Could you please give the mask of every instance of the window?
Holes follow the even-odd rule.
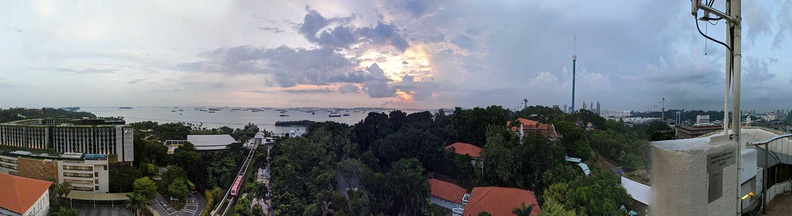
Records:
[[[95,184],[99,184],[98,179],[95,179]]]
[[[104,170],[107,170],[107,165],[103,165]]]
[[[99,177],[98,174],[98,172],[95,172],[94,175],[95,177]]]
[[[95,190],[99,190],[99,186],[95,186]]]

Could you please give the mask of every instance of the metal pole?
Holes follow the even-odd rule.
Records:
[[[768,143],[766,144],[765,145],[765,157],[763,175],[762,186],[763,184],[762,204],[763,202],[762,209],[762,214],[766,214],[767,202],[767,198],[766,200],[767,194],[767,185],[768,167],[769,147],[769,143]]]
[[[573,62],[573,73],[572,98],[571,110],[570,114],[573,114],[575,111],[574,106],[575,108],[575,87],[576,71],[575,73],[576,65],[576,55],[574,55],[572,56]]]

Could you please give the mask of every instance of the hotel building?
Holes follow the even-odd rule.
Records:
[[[0,146],[9,146],[30,149],[48,149],[59,153],[70,152],[76,152],[88,154],[103,154],[115,158],[120,162],[133,162],[133,142],[134,130],[122,120],[110,119],[33,119],[31,120],[23,120],[0,124]]]

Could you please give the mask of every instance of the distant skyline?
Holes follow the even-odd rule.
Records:
[[[325,1],[189,1],[183,0],[102,2],[103,1],[9,1],[0,10],[0,107],[58,107],[171,106],[374,107],[426,109],[499,105],[509,108],[522,108],[524,98],[531,105],[570,106],[573,39],[576,35],[577,75],[576,102],[601,102],[602,110],[654,110],[664,96],[668,109],[722,110],[724,81],[724,47],[703,39],[697,32],[689,1],[460,1],[418,0],[398,1],[376,0]],[[743,1],[743,110],[767,111],[792,107],[792,73],[792,1]],[[716,27],[700,22],[703,31],[718,39],[724,39],[724,25],[721,21]]]

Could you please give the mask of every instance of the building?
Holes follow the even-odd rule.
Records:
[[[0,215],[19,216],[46,216],[49,212],[49,187],[52,182],[33,179],[0,173]]]
[[[481,154],[482,148],[476,146],[471,144],[461,142],[457,142],[452,144],[445,147],[446,150],[451,151],[454,153],[461,155],[468,155],[473,158],[481,158],[482,156]]]
[[[50,155],[46,153],[38,154],[24,151],[0,152],[0,173],[8,174],[22,177],[41,180],[56,179],[58,183],[69,182],[72,186],[73,191],[100,193],[109,193],[109,182],[108,159],[108,155],[73,153],[65,153],[61,155]]]
[[[134,161],[133,144],[134,131],[129,125],[125,125],[123,120],[115,119],[29,119],[0,124],[0,146],[8,146],[32,149],[42,149],[53,150],[58,153],[71,152],[78,152],[88,154],[100,154],[111,155],[119,161],[130,162]]]
[[[722,131],[723,127],[722,124],[716,124],[710,123],[709,119],[709,115],[698,115],[697,118],[696,123],[692,125],[678,125],[675,127],[676,133],[676,138],[693,138],[697,137],[714,132],[718,131]]]
[[[518,118],[519,126],[515,126],[511,127],[512,131],[517,133],[522,137],[528,136],[529,133],[538,133],[553,140],[559,136],[555,129],[554,125],[550,124],[542,124],[536,121],[528,119],[522,118]],[[511,122],[507,122],[507,125],[511,125]]]
[[[493,216],[510,216],[514,215],[511,211],[515,208],[520,208],[523,202],[526,206],[534,205],[531,214],[532,216],[537,214],[541,211],[536,198],[533,192],[516,188],[500,187],[475,187],[472,191],[467,204],[464,209],[463,216],[476,216],[481,212],[487,212]]]
[[[599,101],[597,101],[596,106],[596,112],[598,115],[602,115],[601,112],[601,107]]]
[[[471,163],[475,168],[478,160],[479,161],[483,159],[483,155],[481,155],[482,148],[476,146],[468,143],[456,142],[456,143],[446,146],[445,149],[459,155],[467,155],[471,157]],[[483,170],[483,161],[479,165]]]
[[[459,186],[449,182],[447,182],[432,178],[428,180],[430,188],[430,199],[433,204],[447,209],[451,210],[455,208],[460,208],[464,207],[463,199],[467,193],[467,190]]]
[[[187,141],[193,144],[197,151],[211,151],[222,150],[228,148],[228,146],[238,142],[228,134],[220,134],[218,135],[187,135]]]

